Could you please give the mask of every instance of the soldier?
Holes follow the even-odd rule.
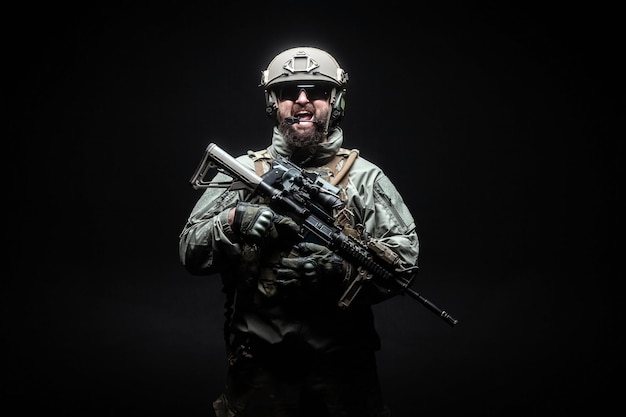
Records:
[[[217,417],[337,416],[372,417],[391,416],[381,394],[375,354],[381,347],[371,306],[395,296],[397,292],[367,281],[348,308],[341,308],[337,302],[360,269],[323,245],[302,236],[293,220],[272,210],[267,200],[243,190],[208,188],[195,205],[180,235],[179,246],[182,265],[193,275],[220,274],[227,298],[228,312],[225,325],[228,365],[225,390],[212,404]],[[273,122],[273,134],[269,147],[238,156],[237,160],[261,175],[269,169],[269,162],[280,154],[306,170],[316,173],[338,189],[345,206],[335,217],[347,233],[369,236],[394,253],[402,267],[416,268],[419,246],[414,219],[395,186],[380,168],[360,155],[358,150],[344,148],[341,121],[344,116],[348,75],[328,52],[314,47],[295,47],[279,53],[262,72],[261,83],[265,94],[266,112]],[[225,180],[224,174],[218,173],[214,180]]]

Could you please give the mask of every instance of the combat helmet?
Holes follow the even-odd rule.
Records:
[[[348,75],[333,56],[321,49],[313,47],[294,47],[280,53],[272,59],[266,69],[261,72],[261,81],[260,86],[264,88],[266,105],[266,114],[276,122],[277,104],[276,91],[283,85],[288,83],[317,84],[321,83],[328,84],[330,88],[330,102],[332,109],[329,124],[330,128],[337,126],[343,117],[345,110],[345,102],[346,84],[348,80]]]

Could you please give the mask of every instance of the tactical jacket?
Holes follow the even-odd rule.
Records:
[[[365,289],[347,309],[338,308],[337,301],[343,289],[341,278],[315,288],[301,288],[287,291],[260,283],[271,283],[272,272],[267,260],[286,255],[281,249],[265,250],[242,242],[232,231],[227,220],[227,209],[245,199],[249,201],[250,195],[244,191],[226,191],[222,188],[207,188],[193,209],[179,239],[179,254],[182,265],[193,275],[220,274],[225,288],[234,293],[232,315],[227,326],[237,340],[257,340],[270,345],[295,341],[321,351],[331,351],[350,348],[380,349],[380,340],[374,326],[372,305],[394,295],[374,287]],[[359,156],[350,167],[347,179],[341,187],[345,193],[346,207],[353,215],[350,223],[362,225],[370,236],[378,239],[396,253],[404,265],[417,265],[419,244],[414,219],[396,188],[378,166]],[[317,171],[335,157],[343,143],[343,131],[338,127],[329,134],[328,141],[297,155],[288,147],[278,129],[274,127],[271,145],[264,151],[270,158],[280,154],[294,161],[300,160],[304,169]],[[239,162],[254,169],[254,152],[236,157]],[[218,172],[213,181],[228,181],[229,177]]]

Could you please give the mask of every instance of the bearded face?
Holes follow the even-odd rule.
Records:
[[[293,126],[297,124],[288,124],[283,117],[278,126],[278,129],[285,139],[286,143],[293,148],[305,148],[325,142],[327,138],[326,126],[328,121],[329,113],[328,109],[320,110],[315,122],[302,122],[311,125],[311,128],[307,129],[299,129]]]
[[[327,140],[327,130],[330,114],[330,100],[332,88],[326,85],[301,85],[287,84],[275,91],[277,99],[278,114],[278,129],[285,139],[288,146],[295,150],[317,145]]]

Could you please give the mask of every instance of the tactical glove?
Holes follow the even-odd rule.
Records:
[[[267,206],[243,202],[239,202],[235,208],[232,226],[233,231],[239,235],[258,239],[267,235],[271,228],[275,215],[272,209]]]
[[[298,256],[281,258],[278,265],[274,268],[277,283],[286,286],[308,286],[315,287],[319,285],[321,281],[330,278],[335,277],[338,281],[342,279],[344,272],[344,264],[343,259],[325,246],[307,242],[302,242],[295,247]]]
[[[259,240],[263,238],[278,239],[291,240],[295,239],[298,235],[300,228],[293,220],[286,216],[279,215],[266,205],[257,204],[253,204],[245,202],[239,202],[235,208],[231,229],[238,235],[244,237],[248,237],[254,240]]]

